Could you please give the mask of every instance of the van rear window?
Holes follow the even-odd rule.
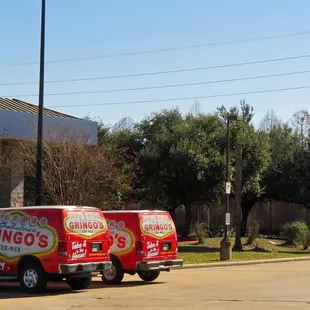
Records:
[[[175,227],[174,223],[168,214],[163,215],[151,214],[141,214],[141,229],[144,233],[161,238],[162,238],[171,234],[175,232]]]
[[[76,233],[76,234],[89,237],[106,231],[107,229],[107,224],[104,218],[100,212],[82,211],[69,211],[65,220],[65,226],[68,231],[72,233]]]

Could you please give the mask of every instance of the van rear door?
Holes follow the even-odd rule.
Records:
[[[161,260],[168,259],[176,257],[177,253],[177,238],[175,226],[173,221],[171,218],[169,213],[163,212],[150,212],[142,214],[144,213],[139,214],[140,218],[140,226],[142,235],[145,236],[144,248],[143,248],[145,255],[145,260]]]
[[[110,254],[109,235],[106,221],[100,210],[96,209],[83,209],[81,206],[81,209],[69,210],[64,210],[65,216],[64,224],[66,232],[67,238],[66,242],[64,242],[64,250],[66,250],[68,259],[81,262],[96,260],[103,257],[109,259]]]

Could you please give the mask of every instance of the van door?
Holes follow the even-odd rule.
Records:
[[[101,256],[109,257],[109,251],[110,247],[109,240],[109,235],[106,220],[99,210],[86,210],[80,209],[82,210],[65,211],[65,219],[64,223],[67,234],[67,251],[69,259],[80,261],[91,261],[91,258],[96,259]]]
[[[142,234],[146,237],[145,246],[145,256],[147,260],[160,260],[164,259],[168,257],[172,257],[176,254],[177,248],[177,239],[175,226],[173,221],[168,213],[164,212],[160,213],[151,212],[146,214],[140,214],[140,225]]]

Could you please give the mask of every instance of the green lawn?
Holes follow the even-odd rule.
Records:
[[[294,246],[286,246],[284,240],[266,239],[260,238],[255,241],[253,245],[246,245],[246,239],[242,239],[243,245],[243,251],[239,252],[232,252],[232,261],[244,261],[251,260],[270,259],[279,258],[300,257],[310,255],[310,250],[304,250],[300,247]],[[223,238],[210,238],[206,240],[205,245],[179,244],[179,257],[183,259],[185,264],[208,263],[220,262],[220,242]],[[231,238],[232,246],[234,243],[234,238]]]

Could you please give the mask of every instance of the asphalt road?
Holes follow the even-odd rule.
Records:
[[[154,283],[148,284],[141,282],[137,276],[127,276],[123,284],[117,287],[105,286],[98,278],[87,291],[75,292],[69,291],[65,284],[51,284],[44,295],[38,296],[21,295],[17,285],[0,283],[0,310],[13,310],[17,309],[30,310],[62,310],[75,309],[92,310],[103,308],[107,310],[127,308],[137,310],[141,309],[154,310],[162,309],[169,310],[179,308],[183,309],[194,308],[198,310],[203,309],[230,310],[228,309],[249,310],[262,309],[266,310],[289,309],[310,309],[310,262],[302,262],[278,263],[271,264],[199,269],[176,270],[169,273],[163,273]]]

